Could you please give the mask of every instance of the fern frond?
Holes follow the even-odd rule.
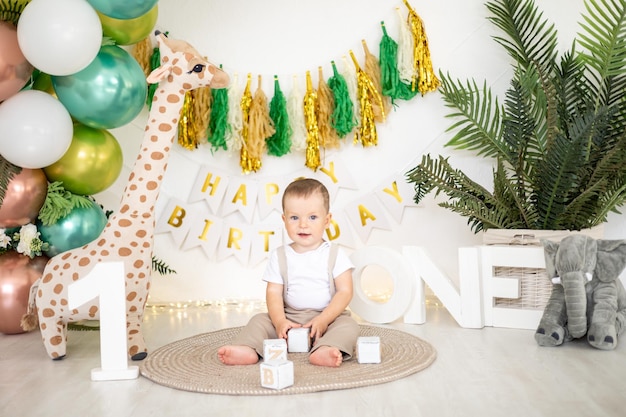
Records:
[[[174,274],[178,273],[174,270],[162,260],[153,255],[152,258],[152,269],[157,272],[161,275]]]
[[[39,212],[38,217],[42,224],[48,226],[54,224],[60,219],[69,214],[73,209],[78,207],[87,208],[94,204],[89,198],[71,193],[65,189],[59,180],[49,184],[45,201]]]
[[[2,202],[6,194],[9,184],[13,177],[17,175],[21,172],[22,168],[11,163],[4,158],[0,154],[0,205],[2,205]]]

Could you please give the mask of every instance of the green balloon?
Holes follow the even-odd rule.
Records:
[[[123,155],[121,147],[115,137],[108,131],[104,129],[97,129],[76,123],[73,127],[73,136],[70,146],[64,155],[54,163],[43,170],[49,182],[62,181],[65,189],[75,194],[84,195],[92,195],[103,191],[111,186],[118,178],[123,166]]]
[[[90,5],[97,11],[107,16],[118,19],[133,19],[145,14],[157,4],[157,0],[87,0]]]
[[[105,214],[99,205],[92,202],[90,207],[76,207],[66,216],[58,220],[55,224],[47,226],[43,225],[39,220],[37,223],[37,227],[40,233],[40,238],[49,244],[49,250],[44,253],[50,258],[60,253],[76,248],[80,247],[94,240],[99,236],[106,225],[107,219]]]
[[[130,54],[120,47],[115,45],[104,45],[100,50],[95,59],[84,69],[74,74],[63,76],[52,76],[52,81],[57,97],[74,119],[88,126],[99,129],[110,129],[122,126],[133,120],[142,110],[147,94],[147,84],[143,70],[137,62]]]

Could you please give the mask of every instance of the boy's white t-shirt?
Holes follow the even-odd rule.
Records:
[[[303,253],[296,253],[289,244],[285,246],[285,250],[287,263],[288,283],[286,304],[296,309],[306,309],[323,310],[331,300],[328,273],[328,260],[330,252],[330,243],[326,241],[316,249]],[[267,282],[283,284],[278,259],[277,250],[273,250],[262,279]],[[333,279],[354,266],[348,256],[339,248],[333,272]]]

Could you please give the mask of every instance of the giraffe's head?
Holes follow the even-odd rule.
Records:
[[[159,47],[161,59],[161,65],[150,73],[147,79],[148,83],[155,83],[164,82],[177,84],[185,91],[192,90],[199,87],[208,86],[217,89],[227,87],[230,81],[228,75],[222,70],[208,61],[190,45],[186,41],[168,39],[165,35],[157,31],[156,36]]]

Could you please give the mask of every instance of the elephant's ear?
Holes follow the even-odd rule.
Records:
[[[626,266],[626,240],[597,240],[598,247],[596,267],[594,273],[594,277],[596,277],[603,282],[608,282],[616,280]]]
[[[549,279],[558,276],[556,269],[556,254],[558,250],[559,246],[559,242],[555,242],[545,239],[541,239],[541,242],[544,247],[544,252],[546,268],[546,271]]]

